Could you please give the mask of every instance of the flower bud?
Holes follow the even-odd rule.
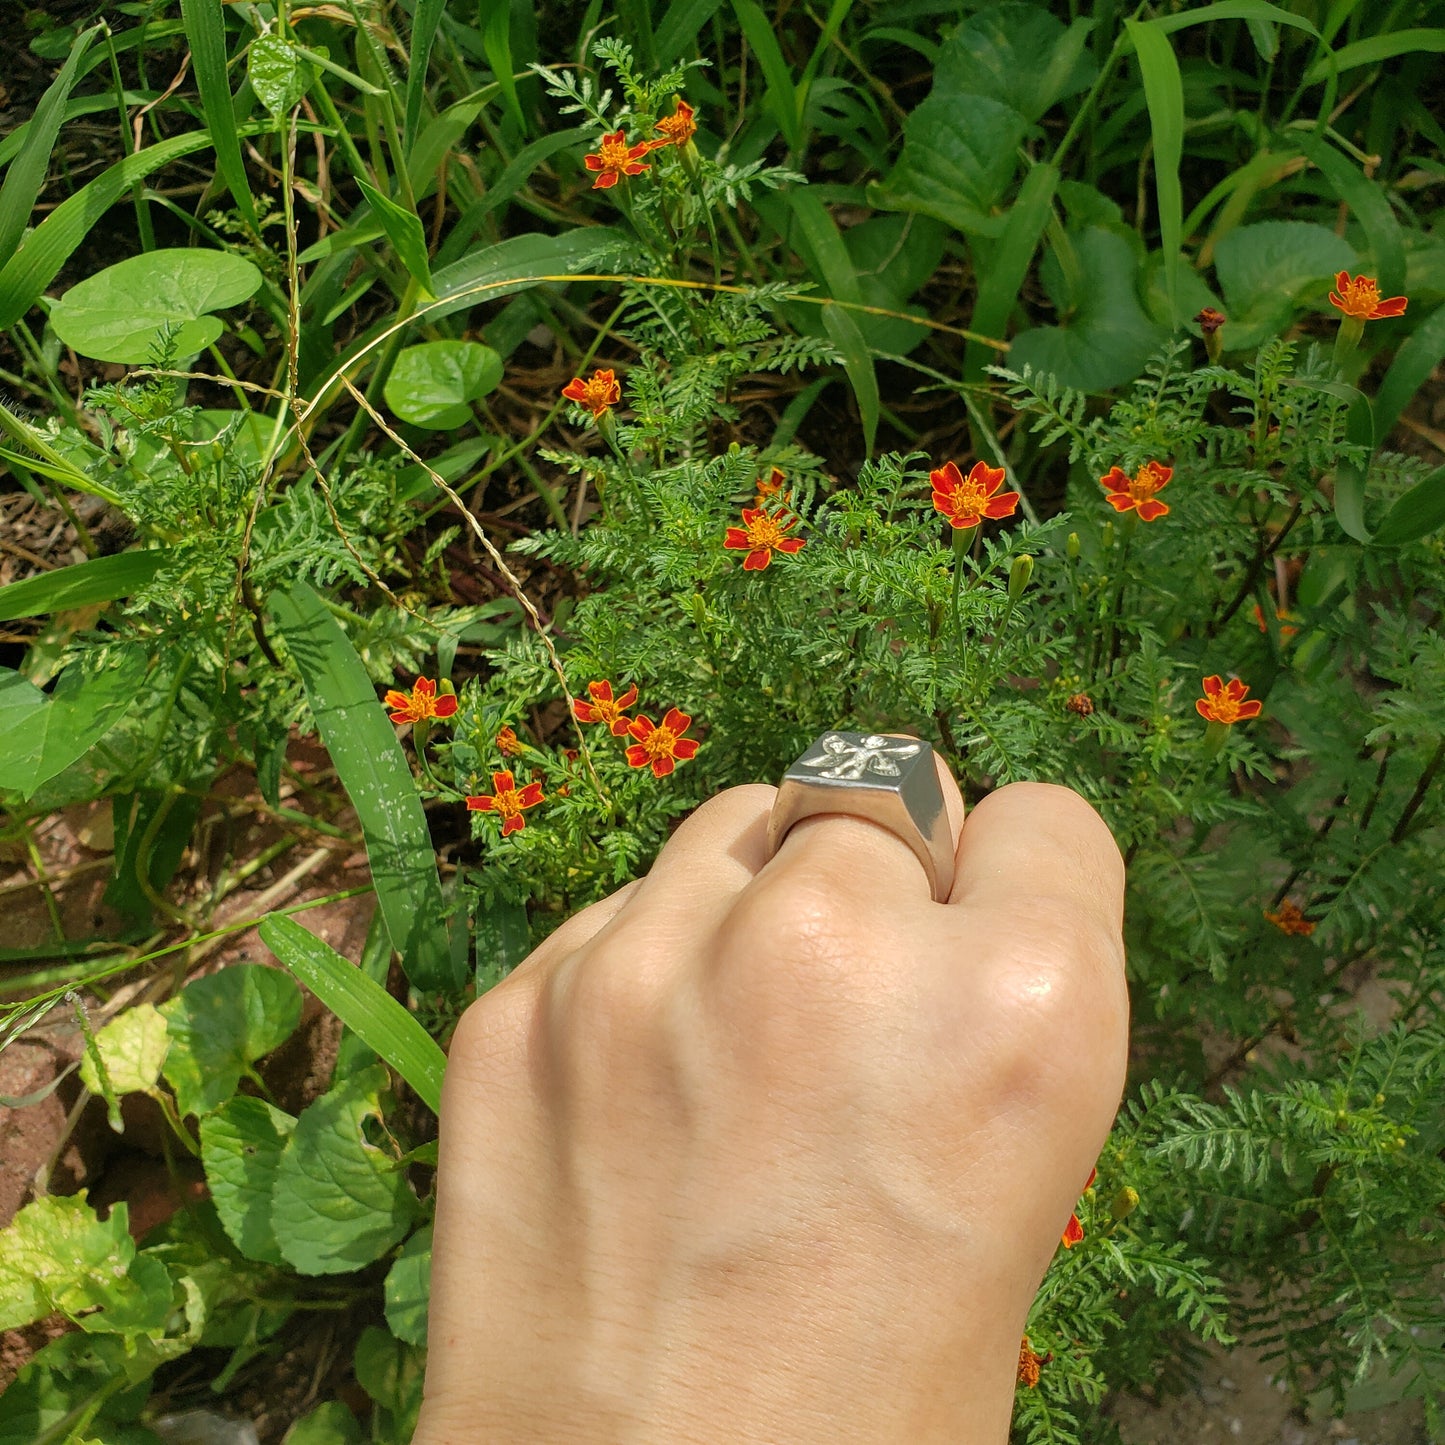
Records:
[[[1117,1221],[1121,1221],[1129,1216],[1139,1205],[1140,1197],[1136,1189],[1130,1186],[1125,1186],[1116,1193],[1111,1202],[1110,1209],[1112,1218]]]
[[[1076,561],[1081,555],[1081,542],[1077,532],[1069,532],[1066,543],[1066,553],[1069,561]]]
[[[1029,585],[1034,565],[1034,558],[1026,553],[1016,557],[1011,565],[1008,582],[1008,596],[1011,604],[1017,603]]]
[[[1105,522],[1101,532],[1101,545],[1107,551],[1113,547],[1115,539],[1115,529],[1112,519]]]

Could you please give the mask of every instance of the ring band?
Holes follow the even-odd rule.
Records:
[[[954,879],[954,848],[944,800],[930,744],[918,739],[832,730],[819,737],[783,775],[770,816],[768,834],[769,858],[775,854],[789,830],[802,819],[821,814],[846,814],[862,818],[886,828],[912,849],[926,872],[934,901],[946,901]]]

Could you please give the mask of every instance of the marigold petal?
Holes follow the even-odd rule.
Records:
[[[610,681],[593,681],[588,683],[588,692],[590,697],[598,702],[613,702],[613,696]]]
[[[1099,479],[1101,486],[1111,492],[1127,491],[1131,479],[1121,467],[1114,465],[1107,474]]]
[[[1195,703],[1196,709],[1200,716],[1209,721],[1215,721],[1213,704],[1205,699],[1197,699]]]
[[[513,791],[515,787],[514,774],[510,771],[493,771],[492,776],[494,791],[499,795],[503,793]]]
[[[677,707],[671,707],[664,718],[662,725],[672,731],[676,736],[686,732],[690,726],[691,716],[681,712]]]
[[[664,755],[651,759],[651,766],[655,777],[661,778],[673,773],[675,765],[671,756]]]
[[[442,694],[436,699],[435,708],[435,716],[440,719],[450,717],[456,712],[458,705],[458,698],[453,694]]]
[[[479,811],[488,812],[494,810],[497,800],[491,795],[479,795],[477,796],[467,796],[466,801],[466,806],[469,811]]]
[[[952,497],[935,489],[932,494],[932,504],[939,511],[945,514],[951,514],[954,509]]]
[[[620,717],[611,724],[610,731],[613,736],[624,737],[629,735],[629,720],[624,717]]]
[[[413,714],[409,711],[394,711],[389,714],[389,720],[396,725],[403,725],[414,721]]]
[[[605,189],[610,188],[616,185],[618,178],[616,172],[609,171],[601,174],[593,184],[592,189]]]
[[[634,744],[625,750],[626,759],[630,767],[637,768],[647,766],[650,760],[646,748],[640,744]]]
[[[436,683],[425,677],[418,677],[414,686],[413,692],[415,696],[425,698],[434,697],[436,692]]]
[[[615,700],[616,706],[621,709],[626,709],[634,704],[639,693],[636,684],[629,686],[620,697]]]
[[[950,514],[947,519],[953,528],[957,530],[967,530],[977,526],[981,517],[977,514]]]
[[[629,734],[640,741],[644,741],[657,729],[651,720],[645,715],[639,715],[629,723]]]
[[[579,699],[573,699],[574,714],[579,721],[587,723],[595,723],[603,720],[592,704]]]
[[[680,738],[675,741],[673,752],[675,757],[679,760],[689,760],[694,757],[700,745],[699,740],[688,738]]]
[[[984,510],[984,515],[991,519],[998,519],[1013,515],[1016,511],[1020,498],[1020,494],[1016,492],[1009,492],[990,498]]]
[[[787,554],[795,554],[806,545],[806,539],[800,538],[785,538],[776,544],[776,549]]]
[[[384,705],[393,708],[409,708],[411,704],[411,698],[409,694],[401,692],[395,689],[391,689],[386,692],[384,699]]]
[[[1370,319],[1383,319],[1397,317],[1405,313],[1409,299],[1403,296],[1383,300],[1379,302],[1372,312]]]
[[[1118,512],[1122,513],[1132,510],[1138,505],[1133,498],[1126,493],[1111,493],[1105,498]]]
[[[930,472],[930,482],[936,490],[949,490],[961,486],[963,482],[963,475],[954,461],[948,460],[943,467]]]
[[[1168,513],[1170,509],[1168,505],[1152,498],[1138,504],[1138,513],[1143,521],[1148,522]]]
[[[1065,1248],[1071,1248],[1085,1238],[1085,1233],[1077,1215],[1072,1214],[1062,1236],[1062,1242]]]
[[[525,808],[538,805],[545,799],[541,782],[531,782],[518,791],[517,798],[518,806]]]
[[[1202,684],[1205,694],[1212,699],[1218,695],[1224,688],[1223,679],[1218,675],[1211,675],[1203,679]]]
[[[749,549],[752,545],[745,530],[737,527],[728,527],[723,544],[725,549]]]
[[[515,813],[508,816],[502,824],[501,833],[503,837],[521,829],[525,826],[527,820],[519,813]]]
[[[1238,720],[1247,720],[1258,716],[1262,710],[1262,702],[1258,700],[1250,700],[1240,704],[1237,715]]]
[[[562,397],[581,403],[587,400],[587,387],[585,381],[581,378],[573,378],[561,391]]]
[[[584,166],[590,171],[597,171],[601,170],[603,163],[601,155],[597,153],[590,153],[584,156]]]
[[[771,563],[771,548],[766,546],[760,546],[753,549],[744,560],[743,570],[756,571],[765,570]]]
[[[973,465],[967,479],[971,483],[983,485],[986,496],[991,496],[1004,484],[1006,473],[1004,468],[993,468],[980,460]]]

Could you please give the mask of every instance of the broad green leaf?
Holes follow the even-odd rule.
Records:
[[[364,1445],[365,1437],[355,1416],[344,1403],[335,1400],[324,1403],[295,1422],[283,1438],[282,1445]]]
[[[277,913],[261,921],[260,936],[268,948],[360,1039],[390,1064],[435,1114],[439,1112],[445,1057],[439,1046],[411,1013],[378,983],[292,919]]]
[[[1125,23],[1139,62],[1150,118],[1154,149],[1153,160],[1165,272],[1165,290],[1170,304],[1170,327],[1178,325],[1178,275],[1182,220],[1182,194],[1179,176],[1184,130],[1184,106],[1183,85],[1177,60],[1167,35],[1151,23],[1128,19]]]
[[[309,89],[316,75],[316,70],[295,45],[275,34],[265,34],[252,41],[248,55],[248,78],[257,97],[275,120],[282,120],[299,103]]]
[[[161,340],[163,326],[174,326],[173,343],[178,356],[197,354],[221,334],[224,324],[211,313],[248,300],[261,284],[261,273],[250,261],[228,253],[195,249],[162,249],[134,256],[104,269],[71,287],[51,310],[51,322],[59,338],[82,355],[99,360],[141,365],[152,359]]]
[[[91,606],[127,596],[149,583],[172,556],[167,549],[132,551],[101,557],[33,576],[0,588],[0,621],[43,615],[58,611]]]
[[[191,52],[193,68],[209,133],[213,139],[218,171],[246,220],[254,227],[258,220],[238,136],[227,68],[225,25],[221,0],[181,0],[180,10]]]
[[[124,1011],[95,1034],[94,1041],[111,1087],[117,1095],[151,1092],[160,1077],[170,1040],[165,1019],[152,1004],[142,1003]],[[79,1071],[81,1081],[93,1094],[103,1093],[93,1058],[87,1053],[82,1059]]]
[[[425,232],[419,217],[411,210],[399,204],[358,177],[357,184],[370,205],[374,217],[381,226],[401,262],[426,297],[430,298],[436,295],[430,268]]]
[[[1251,347],[1283,330],[1292,318],[1296,307],[1309,292],[1321,292],[1339,270],[1351,268],[1356,260],[1354,249],[1326,227],[1303,221],[1267,221],[1238,227],[1220,239],[1215,256],[1216,275],[1229,319],[1229,345],[1232,350]]]
[[[37,103],[21,150],[9,165],[0,188],[0,264],[9,259],[30,221],[35,203],[45,182],[51,155],[63,118],[70,91],[75,81],[77,68],[101,26],[93,26],[76,37],[65,64]]]
[[[493,391],[500,382],[504,371],[501,357],[489,347],[474,341],[442,340],[411,345],[400,351],[383,391],[388,406],[403,421],[440,431],[463,426],[474,418],[469,403]]]
[[[12,1329],[59,1311],[71,1317],[110,1302],[135,1257],[135,1247],[128,1230],[127,1205],[118,1203],[104,1222],[99,1219],[82,1190],[71,1196],[45,1196],[23,1207],[0,1236],[0,1329]]]
[[[412,1438],[422,1399],[425,1355],[421,1349],[398,1340],[380,1327],[368,1326],[358,1340],[354,1356],[354,1376],[376,1404],[382,1439],[408,1440]]]
[[[1143,309],[1136,288],[1138,262],[1127,240],[1114,232],[1093,226],[1072,235],[1072,248],[1080,270],[1081,280],[1075,310],[1062,325],[1026,330],[1015,337],[1007,360],[1013,369],[1025,364],[1057,378],[1061,383],[1084,390],[1102,391],[1137,377],[1148,357],[1160,346],[1168,333],[1151,321]],[[1041,265],[1041,278],[1057,305],[1066,300],[1063,273],[1052,250]]]
[[[910,298],[935,275],[948,240],[948,230],[942,223],[924,215],[884,214],[845,228],[841,234],[857,277],[860,299],[864,304],[926,317],[925,309],[910,302]],[[928,336],[928,327],[903,319],[856,312],[852,316],[871,351],[904,356]]]
[[[388,1326],[395,1337],[409,1344],[421,1346],[426,1344],[427,1317],[430,1289],[432,1245],[432,1228],[428,1225],[414,1234],[406,1243],[387,1275],[384,1285],[385,1313]]]
[[[151,1254],[137,1253],[122,1278],[112,1277],[103,1310],[80,1314],[76,1321],[82,1330],[92,1334],[112,1334],[128,1336],[149,1336],[163,1333],[172,1306],[174,1287],[171,1277],[161,1260]]]
[[[453,969],[434,849],[412,774],[366,668],[340,625],[311,587],[299,583],[270,597],[270,609],[300,676],[320,735],[359,818],[379,904],[410,979],[421,990],[458,988],[464,979]]]
[[[97,222],[113,204],[130,193],[132,186],[155,170],[210,145],[209,132],[201,131],[175,136],[123,158],[68,197],[31,233],[0,270],[0,329],[9,328],[35,304]]]
[[[175,1090],[181,1114],[205,1115],[230,1098],[255,1061],[280,1045],[296,1029],[301,1013],[301,993],[288,973],[262,965],[238,964],[188,983],[181,993],[161,1006],[172,1040],[163,1073]]]
[[[282,1152],[298,1120],[258,1098],[235,1094],[218,1109],[202,1118],[200,1125],[201,1152],[207,1183],[223,1227],[238,1250],[248,1258],[277,1266],[284,1263],[271,1222],[271,1200]]]
[[[141,1410],[151,1389],[150,1377],[161,1363],[189,1347],[172,1348],[169,1340],[160,1344],[143,1336],[127,1338],[71,1332],[45,1346],[28,1361],[0,1399],[0,1445],[74,1445],[76,1438],[67,1427],[88,1415],[92,1432],[103,1431],[103,1445],[161,1445],[158,1435],[129,1423]]]
[[[1404,286],[1406,265],[1402,231],[1384,189],[1366,176],[1362,169],[1327,141],[1308,132],[1290,134],[1290,139],[1324,175],[1338,198],[1349,206],[1364,232],[1370,248],[1374,272],[1383,296],[1397,295]]]
[[[1388,436],[1411,399],[1433,373],[1445,354],[1445,306],[1440,306],[1424,319],[1401,344],[1377,392],[1374,403],[1376,430],[1381,437]]]
[[[408,157],[407,172],[418,204],[439,179],[438,173],[443,161],[457,150],[464,136],[485,108],[484,102],[473,101],[468,103],[457,103],[444,110],[424,127],[411,145]]]
[[[177,790],[141,789],[127,794],[117,793],[113,800],[114,870],[102,899],[136,928],[148,927],[154,915],[154,898],[163,892],[179,866],[184,851],[193,836],[203,799],[195,794]]]
[[[18,791],[23,800],[84,755],[130,708],[145,672],[145,657],[138,648],[117,649],[97,668],[81,660],[67,666],[49,696],[17,673],[0,669],[0,791]]]
[[[345,1273],[377,1260],[408,1233],[421,1209],[402,1169],[391,1156],[368,1141],[364,1127],[368,1119],[382,1120],[381,1092],[387,1087],[387,1071],[379,1065],[352,1076],[305,1109],[282,1153],[272,1194],[272,1223],[283,1257],[299,1272],[310,1275]]]
[[[1431,472],[1395,502],[1381,523],[1373,539],[1377,545],[1398,545],[1414,541],[1445,526],[1445,466]]]

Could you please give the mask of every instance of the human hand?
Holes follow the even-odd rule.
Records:
[[[425,1404],[414,1445],[646,1442],[996,1444],[1006,1439],[1020,1339],[1029,1306],[1115,1113],[1125,1077],[1128,1007],[1121,933],[1124,866],[1106,825],[1077,793],[1041,784],[1014,784],[989,795],[964,822],[959,790],[939,764],[957,849],[957,877],[948,903],[934,904],[920,863],[903,841],[874,823],[838,814],[804,820],[766,859],[771,786],[737,787],[710,800],[676,831],[647,877],[574,916],[463,1016],[452,1044],[444,1091]]]

